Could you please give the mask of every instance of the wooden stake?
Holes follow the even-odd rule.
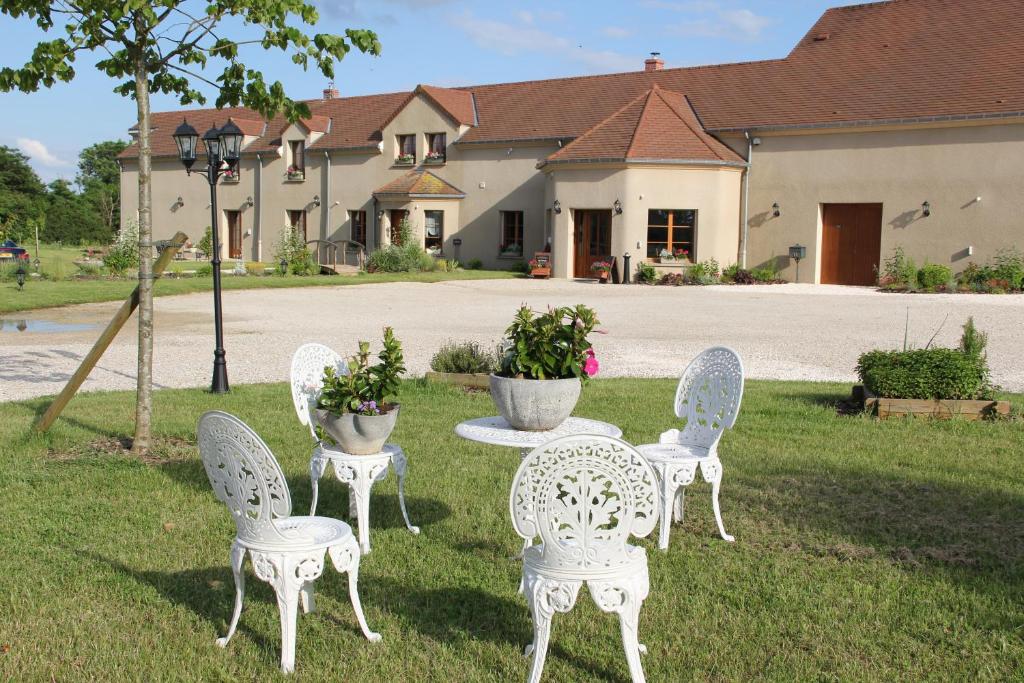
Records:
[[[137,286],[115,315],[62,391],[51,404],[35,425],[34,429],[39,432],[44,432],[50,427],[72,398],[115,338],[124,324],[131,316],[139,304],[139,287]],[[163,250],[153,267],[153,278],[159,277],[172,259],[188,239],[184,233],[178,231],[172,239],[170,245]]]

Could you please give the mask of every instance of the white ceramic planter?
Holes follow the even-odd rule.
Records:
[[[359,415],[348,413],[339,416],[322,409],[315,410],[317,421],[336,442],[341,450],[347,453],[357,455],[372,455],[380,453],[385,443],[395,427],[400,407],[396,404],[390,411],[382,415]]]
[[[493,374],[490,377],[490,393],[499,413],[508,423],[516,429],[527,431],[546,431],[555,428],[570,416],[579,398],[581,387],[581,381],[575,378],[548,380],[518,379],[501,377]]]

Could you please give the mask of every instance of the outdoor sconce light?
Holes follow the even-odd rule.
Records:
[[[317,207],[321,206],[321,200],[319,195],[314,195],[312,202],[313,206]]]
[[[555,214],[560,214],[562,210],[561,211],[561,206],[560,201],[556,199],[553,203],[553,210]]]
[[[621,215],[623,211],[622,205],[620,200],[616,199],[613,204],[613,207],[615,215]]]
[[[780,206],[778,202],[774,202],[772,206],[772,213],[773,217],[780,217],[781,213]]]
[[[254,206],[254,201],[252,196],[247,196],[245,204],[250,208]]]
[[[806,248],[798,243],[790,247],[789,248],[789,257],[796,261],[796,281],[799,282],[799,266],[800,262],[806,255]]]
[[[176,207],[183,207],[184,205],[183,197],[179,195],[176,199],[175,204]]]
[[[922,213],[923,217],[927,217],[931,215],[931,206],[929,201],[924,201],[922,204]]]
[[[26,276],[26,272],[23,266],[20,264],[16,272],[16,280],[20,292],[22,290],[24,285]]]

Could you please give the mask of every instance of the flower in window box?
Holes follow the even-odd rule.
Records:
[[[689,255],[689,251],[685,249],[676,249],[674,253],[674,258],[678,260],[688,260]]]
[[[286,171],[286,175],[289,180],[295,180],[304,179],[304,170],[296,166],[292,165],[287,167]]]
[[[426,154],[425,160],[431,162],[441,162],[445,160],[445,156],[443,152],[431,151]]]
[[[500,251],[502,255],[521,255],[523,249],[521,244],[512,243],[512,244],[501,245]]]
[[[396,164],[413,164],[415,161],[415,155],[410,153],[408,154],[403,154],[399,155],[396,159]]]
[[[239,174],[237,170],[231,168],[227,168],[223,170],[222,175],[223,179],[228,182],[235,182],[239,180]]]
[[[675,259],[674,254],[667,249],[661,249],[659,253],[659,257],[661,261],[674,261]]]

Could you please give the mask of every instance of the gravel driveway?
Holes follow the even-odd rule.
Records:
[[[968,315],[990,336],[989,359],[995,381],[1010,391],[1024,391],[1024,367],[1020,362],[1024,324],[1024,297],[1008,295],[916,295],[884,294],[865,288],[801,285],[738,287],[630,287],[571,281],[493,280],[235,291],[224,293],[226,348],[231,383],[286,381],[292,352],[303,341],[320,341],[349,354],[358,339],[372,340],[377,351],[382,325],[391,324],[403,342],[411,374],[423,374],[436,348],[449,338],[496,343],[521,302],[536,307],[581,303],[595,307],[606,333],[593,339],[604,376],[677,376],[690,358],[709,345],[726,344],[740,352],[750,378],[852,381],[857,356],[866,349],[901,347],[909,308],[911,345],[923,347],[949,314],[934,343],[954,346]],[[21,399],[59,392],[119,303],[81,305],[5,316],[0,334],[0,401]],[[160,387],[208,386],[210,380],[213,344],[212,295],[206,293],[157,298],[154,381]],[[127,389],[135,387],[135,321],[133,317],[84,385],[85,390]],[[33,331],[43,321],[68,325],[96,325],[86,330]],[[31,323],[24,332],[16,329],[21,319]]]

